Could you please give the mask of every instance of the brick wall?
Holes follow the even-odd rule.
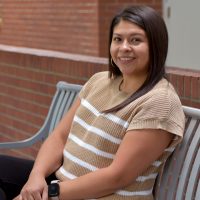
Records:
[[[24,139],[33,135],[39,130],[44,120],[49,108],[49,106],[55,91],[55,86],[57,82],[61,80],[73,83],[77,83],[81,84],[85,83],[92,74],[107,69],[107,59],[95,57],[47,51],[37,50],[32,50],[20,48],[10,48],[0,45],[0,117],[0,141],[7,141]],[[170,81],[172,82],[181,98],[183,104],[200,108],[200,72],[190,71],[185,71],[178,69],[168,67],[167,69]],[[36,154],[40,145],[41,144],[37,144],[32,147],[21,151],[18,150],[0,151],[6,153],[20,156],[33,158]]]
[[[98,55],[98,27],[97,20],[98,16],[97,7],[98,0],[89,0],[85,1],[79,0],[44,0],[40,1],[36,0],[1,0],[2,4],[1,11],[1,16],[3,20],[1,30],[0,39],[0,43],[4,44],[8,44],[16,46],[20,46],[44,49],[48,49],[76,53],[80,53],[92,55]]]
[[[121,7],[131,3],[138,4],[147,4],[162,12],[161,7],[161,0],[83,0],[49,0],[37,1],[39,0],[1,0],[0,3],[0,27],[0,44],[11,45],[11,46],[0,45],[0,141],[7,141],[23,139],[32,136],[41,126],[47,113],[53,95],[54,95],[56,83],[61,80],[69,82],[82,84],[95,72],[107,69],[106,63],[106,59],[102,58],[107,56],[107,39],[109,22],[113,13]],[[174,85],[178,92],[184,105],[188,105],[200,108],[200,72],[188,71],[172,68],[168,68],[169,78]],[[6,151],[0,150],[0,153],[5,153],[34,158],[41,144],[37,144],[32,147],[21,151],[17,150]],[[13,46],[20,46],[35,48],[37,49],[18,48]],[[56,51],[44,51],[40,49],[54,50]]]
[[[147,4],[161,11],[161,0],[83,0],[44,0],[40,1],[36,0],[1,0],[0,5],[0,17],[3,21],[0,25],[0,44],[4,44],[16,46],[30,47],[33,48],[54,50],[63,52],[74,53],[103,57],[107,56],[107,48],[108,29],[111,17],[121,7],[132,4]]]
[[[199,108],[200,108],[200,71],[190,70],[184,70],[180,68],[170,67],[168,67],[167,70],[169,77],[170,82],[173,84],[177,91],[181,99],[183,105]]]
[[[43,123],[44,119],[47,114],[52,97],[54,95],[56,83],[61,80],[73,83],[83,84],[94,72],[105,70],[107,60],[102,58],[102,59],[96,57],[67,54],[55,52],[36,50],[32,50],[19,48],[12,49],[12,51],[8,51],[4,46],[0,45],[1,50],[0,53],[0,126],[0,141],[7,141],[24,139],[32,135],[37,132]],[[6,153],[22,156],[34,157],[38,149],[38,144],[30,149],[28,149],[21,151],[10,151]]]

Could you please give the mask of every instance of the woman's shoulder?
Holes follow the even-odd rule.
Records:
[[[146,103],[150,106],[157,112],[166,112],[166,113],[168,116],[173,113],[173,115],[177,115],[177,117],[181,118],[184,120],[185,117],[184,116],[182,104],[179,96],[172,84],[166,79],[165,80],[164,78],[159,81],[149,94],[148,99]]]
[[[100,71],[102,72],[98,72],[94,74],[89,78],[85,84],[85,85],[89,86],[87,85],[92,85],[99,82],[99,81],[108,80],[109,78],[108,79],[109,75],[108,77],[109,72],[107,71]]]
[[[165,79],[161,79],[154,87],[153,89],[148,92],[140,98],[138,100],[137,104],[139,108],[143,108],[145,111],[146,112],[148,110],[156,115],[156,113],[159,114],[163,114],[166,116],[168,116],[172,111],[174,112],[175,110],[178,114],[179,112],[179,116],[183,116],[183,110],[181,101],[176,91],[173,86],[169,81]]]
[[[170,97],[172,94],[172,96],[177,98],[179,99],[178,95],[174,87],[167,79],[164,78],[160,80],[154,87],[154,88],[149,92],[153,94],[157,93],[160,94],[164,94]],[[159,94],[158,96],[160,96]]]
[[[91,91],[95,91],[100,88],[108,82],[109,82],[109,72],[107,71],[101,71],[103,72],[98,72],[92,75],[90,79],[86,82],[81,91],[79,97],[88,95]]]
[[[96,79],[94,80],[99,79],[108,79],[109,77],[109,72],[107,71],[100,71],[102,72],[98,72],[92,75],[93,76],[89,79]]]
[[[154,87],[152,90],[147,93],[140,99],[138,99],[138,101],[135,118],[137,122],[142,120],[140,119],[146,119],[144,120],[150,119],[155,121],[156,119],[164,124],[165,128],[169,126],[170,127],[176,127],[180,131],[172,130],[169,131],[178,135],[182,136],[185,124],[185,117],[182,106],[181,101],[178,95],[173,86],[169,81],[165,79],[161,79]]]

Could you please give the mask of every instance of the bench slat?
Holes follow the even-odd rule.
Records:
[[[200,131],[200,126],[198,130],[195,125],[192,133],[193,137],[191,143],[187,146],[189,146],[187,153],[186,151],[186,156],[184,160],[183,167],[180,173],[179,182],[179,184],[177,190],[177,198],[181,197],[180,199],[184,198],[186,191],[188,192],[190,192],[186,190],[187,188],[188,187],[186,186],[191,187],[191,185],[188,185],[189,177],[190,177],[191,173],[192,170],[196,170],[194,168],[194,162],[196,158],[198,150],[199,150],[200,134],[194,134],[198,131]],[[197,121],[196,124],[199,124]]]
[[[196,193],[195,200],[199,200],[200,198],[200,179],[199,177],[198,187],[197,185]]]
[[[188,183],[188,187],[187,187],[185,199],[195,199],[196,188],[199,182],[200,172],[200,147],[197,151],[196,159],[195,160],[193,164],[193,168],[192,168]],[[198,199],[200,199],[200,196],[199,197]],[[198,194],[200,195],[200,193]]]

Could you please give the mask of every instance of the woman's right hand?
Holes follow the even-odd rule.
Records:
[[[29,178],[27,182],[22,189],[20,193],[14,200],[30,200],[28,199],[35,200],[48,200],[48,187],[46,182],[45,177],[42,176],[36,173],[32,173]]]

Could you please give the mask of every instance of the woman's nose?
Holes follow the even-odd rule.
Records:
[[[127,42],[129,41],[124,40],[126,41],[123,41],[122,45],[121,43],[121,49],[124,50],[130,50],[131,48],[129,43]]]

